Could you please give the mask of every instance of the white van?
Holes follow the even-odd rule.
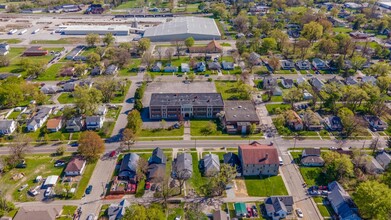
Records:
[[[283,162],[282,158],[281,157],[280,155],[279,157],[279,164],[280,166],[284,165]]]

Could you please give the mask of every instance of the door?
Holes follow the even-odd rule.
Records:
[[[241,132],[242,134],[246,134],[247,133],[246,128],[247,130],[247,126],[242,126]]]

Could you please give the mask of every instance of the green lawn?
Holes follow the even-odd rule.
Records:
[[[174,219],[178,216],[179,216],[183,217],[184,213],[184,205],[183,203],[179,205],[181,206],[179,207],[173,208],[169,208],[168,211],[168,218],[166,219]]]
[[[139,198],[143,196],[145,191],[145,180],[142,180],[138,182],[137,186],[137,190],[135,196],[137,198]]]
[[[325,175],[322,171],[322,168],[320,167],[302,167],[301,165],[300,170],[300,172],[303,177],[304,181],[310,186],[317,185],[326,185],[329,183],[326,181],[326,177]]]
[[[215,81],[215,84],[217,92],[221,94],[224,100],[243,100],[243,99],[240,92],[237,88],[238,82],[236,81]]]
[[[29,43],[32,44],[71,44],[73,43],[68,40],[63,38],[62,39],[54,40],[33,40]]]
[[[34,183],[34,179],[39,175],[43,176],[45,178],[50,175],[59,175],[63,172],[63,167],[54,167],[53,162],[59,159],[67,161],[71,158],[69,155],[64,156],[54,157],[47,155],[35,155],[24,158],[28,168],[20,169],[15,168],[4,174],[0,180],[0,190],[6,194],[12,194],[13,200],[21,202],[34,201],[35,199],[27,195],[27,191],[32,188],[41,184],[38,183]],[[16,181],[11,178],[14,174],[18,174],[23,172],[25,176],[22,180],[16,180]],[[19,186],[26,184],[30,185],[25,189],[20,192],[18,190]]]
[[[14,44],[18,44],[22,41],[19,39],[0,39],[1,44],[2,43]]]
[[[321,205],[317,204],[317,206],[322,216],[325,217],[329,218],[331,216],[328,209],[325,205]]]
[[[98,134],[103,138],[108,138],[110,137],[115,125],[115,122],[113,121],[109,121],[111,122],[105,122],[103,123],[103,127],[99,130]]]
[[[278,109],[282,111],[288,110],[292,108],[291,107],[289,104],[266,104],[266,108],[269,114],[274,115],[272,114],[277,114]]]
[[[300,7],[289,7],[285,10],[289,12],[303,13],[307,11],[309,9],[306,7],[298,6]]]
[[[19,116],[21,112],[13,111],[8,117],[7,119],[15,119]]]
[[[179,129],[174,129],[170,130],[166,129],[143,129],[140,134],[140,137],[156,137],[173,136],[183,136],[184,132],[184,129],[182,125]]]
[[[352,30],[351,28],[343,27],[334,27],[333,30],[335,33],[348,33],[352,31]]]
[[[273,195],[288,195],[288,193],[285,186],[281,176],[278,176],[264,177],[261,179],[257,176],[253,177],[245,177],[245,182],[247,190],[248,195],[251,196],[256,196],[265,197]]]
[[[72,94],[72,93],[65,92],[61,94],[58,98],[59,99],[57,99],[60,104],[65,104],[74,103],[74,98]]]
[[[75,212],[77,208],[77,206],[63,206],[63,210],[61,215],[62,216],[56,219],[58,220],[73,220],[73,215]]]
[[[129,65],[119,70],[119,76],[133,76],[137,75],[137,73],[141,64],[141,59],[132,59]]]
[[[210,122],[216,123],[215,121],[207,120],[191,120],[190,125],[190,130],[191,136],[197,136],[196,139],[212,139],[227,139],[238,140],[259,138],[260,137],[264,135],[261,133],[255,134],[250,136],[248,135],[234,135],[228,134],[224,131],[218,126],[217,127],[217,131],[209,135],[205,135],[202,131],[206,124]],[[215,137],[208,137],[210,136],[217,136]],[[191,138],[194,139],[195,137]]]
[[[115,92],[114,97],[110,102],[113,103],[122,103],[126,100],[124,100],[127,93],[131,85],[131,82],[130,81],[126,81],[125,93],[122,94],[121,91],[119,91]]]
[[[73,197],[73,199],[81,199],[83,195],[91,177],[96,165],[96,162],[92,162],[94,163],[87,163],[85,170],[82,176],[82,178],[78,185],[76,192]]]
[[[197,153],[193,152],[192,154],[191,152],[192,157],[193,167],[193,172],[192,176],[189,180],[188,182],[190,182],[194,190],[198,193],[200,193],[201,189],[202,186],[207,182],[207,178],[202,176],[198,166],[199,162],[199,157],[198,159]]]
[[[99,214],[99,218],[107,217],[106,216],[107,212],[106,212],[110,205],[108,204],[104,204],[103,206],[102,204]]]
[[[62,80],[66,80],[70,78],[71,77],[60,77],[59,75],[61,68],[62,70],[63,64],[61,63],[56,63],[47,68],[45,72],[38,76],[37,80],[42,81],[49,81]]]
[[[81,55],[84,56],[86,56],[92,53],[95,53],[96,51],[96,47],[87,47],[82,51]]]
[[[121,4],[114,9],[125,9],[134,8],[141,7],[137,4],[139,3],[135,0],[132,0]]]

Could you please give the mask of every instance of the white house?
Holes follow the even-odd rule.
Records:
[[[50,108],[45,107],[45,108],[40,109],[30,120],[27,125],[27,130],[30,131],[35,131],[42,127],[49,117],[49,116],[52,112],[52,109]]]
[[[65,175],[68,176],[78,176],[82,174],[85,168],[86,164],[86,160],[80,157],[73,157],[69,162],[66,167],[64,171]]]
[[[185,73],[190,72],[190,69],[189,64],[185,63],[181,63],[181,72],[183,73],[187,72]]]
[[[89,116],[87,117],[86,118],[86,128],[89,130],[98,130],[103,127],[104,119],[104,117],[102,116]]]
[[[9,135],[13,133],[16,129],[17,125],[16,121],[12,120],[0,120],[0,135]]]

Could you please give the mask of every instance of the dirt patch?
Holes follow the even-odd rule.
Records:
[[[235,191],[235,196],[238,197],[247,197],[248,195],[247,190],[244,179],[241,178],[239,179],[234,180],[236,187],[234,193]]]

